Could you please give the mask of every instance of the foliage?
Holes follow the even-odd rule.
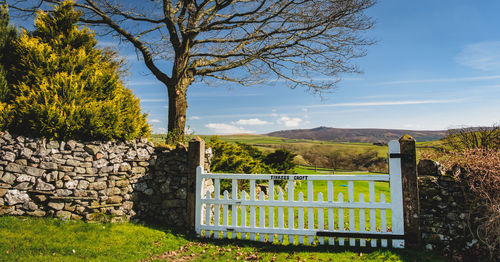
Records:
[[[236,144],[232,144],[226,143],[218,139],[218,137],[215,137],[210,140],[210,147],[212,148],[213,156],[211,164],[211,171],[216,172],[227,172],[252,174],[267,173],[269,172],[269,167],[263,164],[261,159],[253,157],[247,147]]]
[[[184,136],[184,132],[182,132],[177,128],[176,128],[173,130],[168,132],[164,141],[163,142],[168,145],[173,145],[179,142],[186,142],[186,137]]]
[[[279,149],[274,152],[267,155],[264,159],[264,163],[269,166],[273,169],[277,171],[276,173],[287,174],[289,174],[293,172],[296,165],[295,165],[293,161],[296,154],[291,153],[291,152],[284,149]]]
[[[248,174],[283,174],[293,172],[295,165],[293,162],[294,154],[285,150],[278,150],[267,155],[253,147],[242,143],[232,144],[221,141],[218,136],[215,136],[210,139],[209,145],[214,153],[211,164],[211,172],[222,172]],[[231,190],[231,181],[227,180],[221,180],[221,190]],[[248,181],[242,180],[238,180],[240,184],[238,185],[239,187],[247,190],[248,186]],[[283,182],[277,182],[278,185],[285,183]]]
[[[500,150],[477,149],[472,149],[447,153],[441,153],[431,152],[424,154],[424,158],[437,160],[444,164],[448,169],[455,171],[454,175],[457,180],[464,183],[467,189],[467,203],[470,208],[469,218],[471,225],[471,234],[483,244],[483,248],[490,254],[490,259],[496,260],[500,259],[500,155]],[[457,172],[464,168],[466,172]]]
[[[6,124],[10,119],[10,113],[12,106],[8,105],[6,102],[10,92],[10,87],[8,83],[8,79],[7,72],[10,68],[15,55],[13,51],[14,50],[13,46],[17,36],[16,30],[13,26],[9,24],[9,20],[8,7],[6,3],[2,3],[0,6],[0,130],[4,128]]]
[[[486,150],[493,149],[500,150],[500,126],[494,125],[490,127],[467,127],[455,129],[449,129],[447,135],[444,140],[449,147],[454,150],[475,149],[482,149]]]
[[[307,150],[297,152],[302,155],[306,161],[313,165],[321,167],[326,167],[334,169],[351,170],[366,170],[374,172],[387,172],[387,167],[386,158],[380,157],[377,151],[370,149],[366,149],[362,151],[332,150],[319,146],[314,146]]]
[[[12,112],[12,120],[8,128],[13,132],[33,136],[39,136],[60,139],[103,140],[120,139],[127,140],[149,135],[149,127],[146,121],[146,115],[141,114],[138,100],[129,89],[125,88],[119,77],[121,62],[116,59],[116,54],[109,50],[100,50],[95,47],[97,42],[94,38],[94,33],[85,28],[79,29],[76,24],[82,13],[73,10],[73,2],[66,1],[50,12],[39,12],[35,24],[35,32],[29,33],[24,30],[17,44],[17,51],[20,57],[19,65],[16,69],[21,78],[13,87]]]

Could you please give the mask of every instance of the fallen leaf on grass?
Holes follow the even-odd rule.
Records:
[[[254,252],[254,253],[249,255],[245,257],[245,260],[259,260],[260,258],[258,254],[258,252]]]

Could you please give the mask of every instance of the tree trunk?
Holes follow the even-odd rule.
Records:
[[[191,43],[190,39],[186,39],[179,48],[175,49],[175,53],[176,53],[172,70],[172,77],[167,84],[169,101],[168,131],[170,135],[168,139],[167,143],[178,142],[183,142],[184,138],[186,121],[187,101],[186,95],[189,85],[194,82],[194,72],[188,69],[189,56]]]
[[[187,101],[186,95],[188,87],[193,81],[193,79],[189,77],[183,77],[177,81],[173,81],[167,85],[169,102],[168,107],[169,112],[168,119],[168,131],[170,135],[169,142],[181,142],[184,136],[185,130],[186,121]]]

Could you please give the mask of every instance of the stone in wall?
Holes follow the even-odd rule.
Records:
[[[453,256],[459,253],[465,253],[478,241],[473,239],[470,233],[468,225],[469,214],[467,210],[466,201],[463,184],[455,179],[460,176],[459,172],[465,172],[459,168],[454,170],[447,170],[438,162],[430,160],[421,160],[418,165],[418,175],[420,203],[420,228],[424,245],[427,249],[436,251],[449,256]]]

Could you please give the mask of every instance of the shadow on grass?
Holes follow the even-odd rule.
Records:
[[[250,247],[255,249],[260,252],[281,253],[300,253],[298,252],[309,253],[315,252],[320,253],[341,253],[350,252],[360,254],[365,254],[365,259],[372,257],[378,257],[383,254],[389,252],[398,255],[402,261],[444,261],[444,259],[432,253],[427,252],[423,250],[405,249],[382,248],[362,247],[340,246],[336,245],[332,246],[328,245],[315,245],[311,246],[305,245],[286,245],[274,243],[264,243],[255,241],[243,240],[212,239],[204,238],[198,238],[194,236],[190,236],[189,241],[195,241],[217,245],[229,245],[227,244],[243,247]]]
[[[156,223],[148,222],[150,223],[139,223],[142,225],[156,230],[160,230],[183,238],[189,241],[203,244],[207,244],[220,247],[228,246],[252,249],[257,252],[263,252],[273,254],[288,253],[291,257],[298,253],[318,253],[326,255],[331,254],[351,253],[363,255],[363,259],[369,260],[374,259],[393,258],[388,260],[394,261],[394,257],[398,261],[443,261],[447,260],[437,254],[420,249],[405,249],[383,248],[364,247],[354,246],[355,247],[347,246],[349,241],[346,241],[346,246],[332,245],[291,245],[235,239],[223,239],[203,238],[197,237],[195,232],[178,227],[176,228],[169,227]],[[369,245],[368,240],[366,245]]]

